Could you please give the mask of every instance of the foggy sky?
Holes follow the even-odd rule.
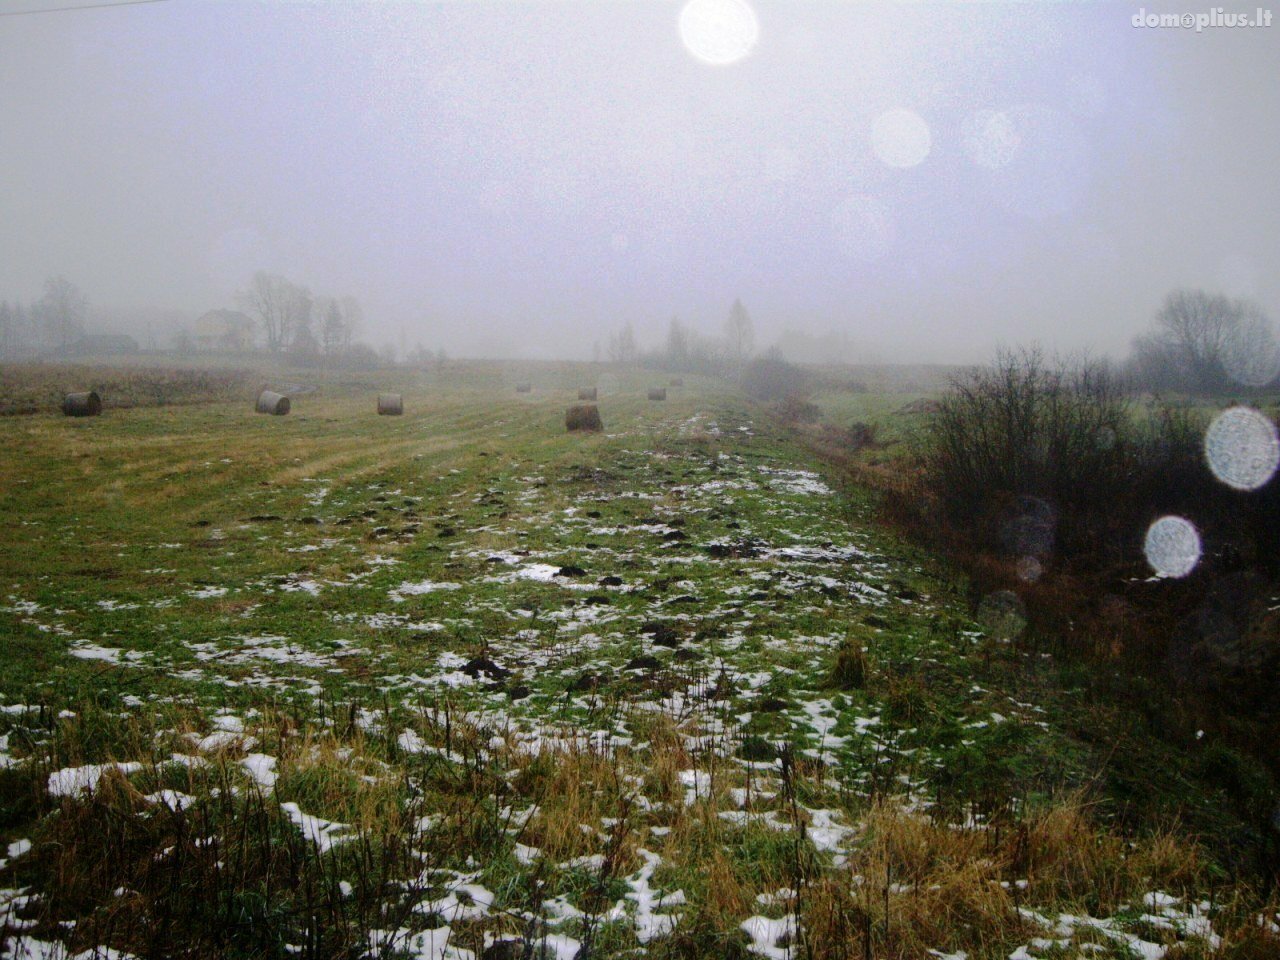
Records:
[[[692,57],[677,28],[681,2],[330,5],[169,2],[120,8],[0,18],[0,299],[36,299],[45,277],[59,273],[78,283],[99,313],[118,318],[143,309],[197,313],[231,305],[255,268],[279,271],[319,293],[360,297],[374,345],[401,338],[461,355],[582,355],[626,319],[644,341],[657,342],[672,315],[713,333],[740,296],[765,344],[785,328],[845,331],[884,358],[964,362],[984,359],[995,345],[1029,341],[1121,355],[1171,288],[1188,284],[1253,297],[1280,320],[1280,21],[1269,29],[1135,30],[1130,20],[1142,4],[903,4],[754,2],[760,37],[749,57],[722,67]],[[886,111],[907,109],[928,124],[929,152],[916,166],[890,166],[873,149],[871,128]],[[54,0],[5,0],[3,11],[55,6]],[[1210,6],[1152,4],[1148,12],[1206,12]]]

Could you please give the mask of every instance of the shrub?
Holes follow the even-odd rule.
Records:
[[[878,441],[879,425],[875,423],[869,423],[861,421],[856,421],[847,428],[848,444],[854,452],[866,448],[874,448],[882,445]]]
[[[1274,744],[1280,721],[1274,706],[1280,696],[1280,641],[1273,599],[1280,584],[1280,555],[1273,547],[1280,530],[1280,481],[1272,480],[1257,491],[1238,491],[1216,480],[1207,464],[1202,444],[1213,410],[1130,403],[1103,365],[1049,363],[1035,350],[1001,354],[991,367],[972,372],[954,383],[924,427],[910,480],[891,492],[892,505],[920,534],[949,549],[969,573],[980,620],[999,597],[1022,609],[1029,642],[1049,641],[1065,654],[1109,662],[1091,681],[1100,692],[1129,699],[1162,725],[1194,730],[1212,725],[1231,744],[1268,762],[1275,773]],[[1171,514],[1189,519],[1199,534],[1202,552],[1189,575],[1155,579],[1143,551],[1144,535],[1155,519]],[[1257,810],[1240,812],[1262,822]]]
[[[924,460],[927,482],[953,517],[971,519],[988,512],[994,504],[1007,507],[1011,498],[1023,498],[1012,519],[1029,515],[1027,526],[1052,525],[1052,512],[1108,501],[1127,483],[1124,436],[1128,414],[1126,400],[1104,366],[1087,362],[1071,368],[1060,364],[1051,366],[1037,350],[1000,354],[992,366],[979,369],[953,382],[951,391],[942,398],[929,426]],[[1029,504],[1031,497],[1045,506]]]
[[[818,422],[821,417],[821,411],[818,406],[796,395],[788,395],[774,405],[774,414],[785,423],[794,424],[812,424]]]
[[[803,397],[807,389],[807,376],[801,368],[787,361],[777,351],[771,351],[752,360],[744,367],[741,377],[742,389],[753,399],[764,402],[778,401],[790,397]]]
[[[839,647],[826,679],[826,685],[839,690],[857,690],[865,688],[871,671],[871,662],[863,645],[855,639],[849,638]]]

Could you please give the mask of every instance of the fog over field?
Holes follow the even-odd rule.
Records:
[[[232,0],[0,0],[0,960],[1275,960],[1280,957],[1280,679],[1280,27],[1267,7],[1168,10],[1106,3],[883,3],[748,0],[264,2]]]
[[[127,332],[232,306],[256,269],[278,272],[317,291],[360,298],[371,342],[425,343],[461,355],[591,356],[592,345],[629,320],[642,343],[658,341],[673,314],[697,329],[717,332],[736,297],[749,307],[762,346],[789,330],[847,335],[866,358],[977,362],[998,344],[1036,339],[1055,347],[1122,354],[1173,287],[1198,287],[1256,300],[1272,316],[1280,315],[1277,40],[1280,28],[1138,29],[1139,5],[753,3],[754,23],[680,23],[680,3],[273,4],[168,2],[24,15],[56,4],[9,0],[0,19],[0,299],[35,300],[46,277],[63,274],[86,293],[93,330]]]

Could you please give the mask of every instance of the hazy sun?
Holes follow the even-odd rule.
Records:
[[[755,13],[745,0],[689,0],[682,10],[679,20],[680,36],[687,49],[698,59],[711,65],[728,65],[740,60],[752,51],[758,39],[759,28]]]

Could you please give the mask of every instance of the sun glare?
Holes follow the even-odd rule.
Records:
[[[744,0],[691,0],[682,9],[679,20],[679,30],[682,41],[691,54],[704,63],[719,66],[735,63],[750,54],[758,41],[759,27],[754,11]]]

